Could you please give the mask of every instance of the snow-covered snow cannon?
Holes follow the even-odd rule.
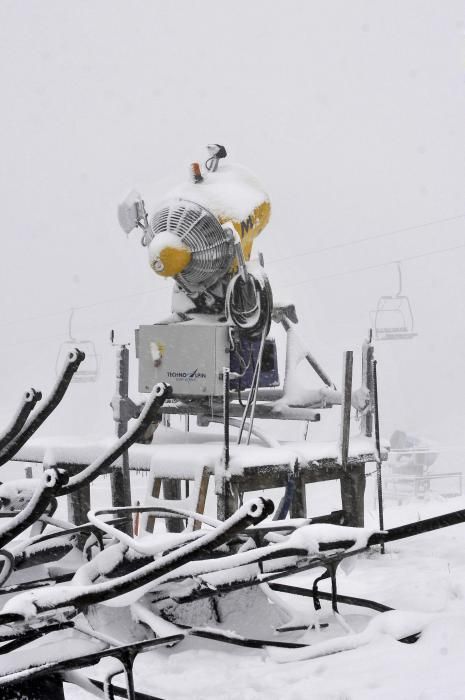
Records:
[[[150,267],[159,277],[175,279],[176,285],[173,300],[173,311],[182,321],[191,313],[226,315],[230,323],[252,338],[260,337],[264,329],[268,332],[271,320],[272,304],[271,289],[262,266],[250,262],[253,242],[269,222],[271,208],[269,198],[256,178],[245,167],[221,162],[227,155],[224,146],[214,145],[208,147],[210,156],[202,170],[198,163],[192,163],[191,178],[168,194],[149,216],[142,199],[136,192],[132,192],[118,208],[119,221],[126,234],[138,227],[143,229],[142,245],[147,247]]]
[[[272,291],[263,266],[263,258],[251,259],[253,242],[269,222],[271,208],[269,197],[253,174],[242,166],[225,162],[226,149],[216,144],[208,146],[209,158],[202,167],[197,163],[192,164],[189,178],[162,198],[160,202],[147,210],[141,196],[133,190],[119,207],[118,216],[121,227],[128,234],[136,228],[143,230],[141,242],[148,252],[149,263],[155,274],[164,279],[174,281],[171,316],[162,322],[140,327],[136,332],[136,353],[139,359],[139,390],[144,393],[150,391],[155,382],[166,381],[172,385],[174,396],[192,399],[220,398],[223,394],[223,367],[231,371],[231,390],[249,389],[255,381],[261,387],[278,387],[279,381],[275,340],[267,337],[271,324],[273,309]]]

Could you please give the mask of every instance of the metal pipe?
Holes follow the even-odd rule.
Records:
[[[320,378],[329,388],[336,389],[336,385],[332,381],[328,374],[325,371],[319,364],[312,354],[307,350],[305,350],[304,353],[305,358],[310,365],[316,373]],[[291,331],[298,336],[300,342],[300,338],[296,332],[291,322],[284,316],[280,319],[283,327],[286,332],[287,333]]]
[[[267,330],[265,326],[262,331],[262,335],[261,340],[257,361],[256,372],[256,376],[254,388],[254,392],[248,430],[247,445],[251,444],[250,442],[255,414],[255,410],[257,401],[257,396],[258,386],[260,381],[260,377],[262,362],[265,340],[265,336]]]
[[[263,443],[269,447],[277,448],[281,447],[280,443],[276,440],[256,428],[252,428],[252,434],[259,438]],[[202,420],[201,423],[202,427],[207,427],[211,423],[223,423],[224,418],[220,418],[219,416],[202,416]],[[229,417],[229,425],[236,428],[240,429],[241,422],[235,418]],[[244,423],[247,430],[249,427],[248,423]]]
[[[160,418],[159,408],[163,402],[171,393],[171,387],[164,384],[158,384],[154,388],[145,406],[131,430],[118,440],[116,444],[81,472],[68,480],[68,476],[64,470],[53,468],[48,469],[44,472],[39,485],[26,507],[21,511],[6,525],[0,527],[0,549],[33,523],[44,513],[52,498],[70,493],[86,485],[95,479],[102,471],[108,467],[141,435],[145,432],[147,425]]]
[[[247,402],[242,414],[241,425],[238,438],[238,444],[241,443],[242,436],[250,405],[253,399],[256,404],[256,396],[259,380],[259,373],[261,362],[261,357],[263,350],[264,339],[265,333],[265,329],[263,329],[262,334],[261,343],[257,360],[252,379],[252,385],[249,393],[247,397]],[[249,441],[250,439],[250,428],[252,427],[250,424],[249,431]]]
[[[172,392],[171,386],[163,383],[158,383],[153,389],[142,411],[129,430],[123,435],[119,439],[114,445],[85,469],[81,472],[71,477],[66,485],[61,488],[57,495],[65,495],[91,482],[103,471],[112,465],[137,439],[143,435],[149,425],[154,422],[158,424],[161,419],[160,408],[164,401],[171,396]]]
[[[27,390],[23,396],[19,407],[13,419],[4,431],[0,436],[0,450],[4,449],[10,441],[13,438],[19,433],[37,403],[42,397],[41,392],[32,388]]]
[[[225,367],[223,369],[223,411],[224,433],[224,466],[226,470],[229,466],[230,454],[229,427],[230,387],[230,372],[229,368]]]
[[[84,353],[77,348],[69,353],[67,361],[63,368],[59,377],[50,395],[40,409],[30,417],[23,428],[6,446],[3,450],[0,450],[0,466],[9,461],[37,430],[55,409],[61,401],[64,396],[74,374],[85,357]]]
[[[148,583],[152,583],[164,575],[173,574],[175,569],[190,561],[194,557],[219,546],[230,540],[232,536],[242,531],[251,524],[257,524],[273,512],[274,506],[270,500],[259,497],[248,502],[243,506],[226,521],[221,523],[215,530],[207,532],[201,537],[155,560],[135,571],[117,578],[91,585],[76,587],[60,587],[60,597],[54,595],[52,600],[48,595],[42,598],[40,589],[35,593],[25,595],[31,596],[30,603],[34,608],[36,614],[71,606],[77,608],[94,604],[105,601],[132,591]],[[5,623],[5,617],[0,612],[0,624]],[[14,599],[20,601],[20,596]]]
[[[16,515],[10,522],[5,525],[0,525],[0,548],[2,548],[36,521],[44,512],[61,485],[68,479],[67,474],[60,470],[51,468],[44,471],[42,475],[39,483],[32,497],[25,508]]]

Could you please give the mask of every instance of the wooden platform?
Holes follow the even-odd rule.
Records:
[[[217,514],[220,519],[225,519],[237,508],[239,494],[265,489],[285,488],[290,478],[295,480],[295,491],[291,509],[292,517],[309,517],[305,494],[305,484],[340,479],[342,508],[346,525],[363,526],[364,516],[365,464],[374,461],[374,444],[371,438],[357,437],[350,440],[346,469],[338,462],[338,443],[291,442],[283,443],[278,447],[266,447],[256,443],[248,445],[231,445],[228,469],[223,468],[223,444],[217,440],[219,436],[200,432],[186,433],[161,426],[153,445],[133,445],[129,450],[130,469],[150,472],[153,479],[168,479],[174,481],[194,480],[200,469],[205,468],[214,479],[217,496]],[[88,441],[84,439],[34,438],[15,455],[15,461],[38,463],[48,466],[58,466],[74,472],[86,467],[114,442],[114,437],[97,441]],[[69,498],[70,518],[80,523],[85,519],[88,507],[88,492],[80,494],[72,494]],[[387,450],[383,449],[382,459],[387,459]],[[115,462],[116,467],[121,466],[121,459]]]

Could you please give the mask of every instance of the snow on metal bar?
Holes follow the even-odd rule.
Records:
[[[259,522],[272,512],[272,503],[261,497],[250,501],[217,528],[196,541],[187,544],[161,558],[119,578],[89,586],[55,586],[51,589],[42,589],[21,594],[8,601],[2,611],[6,614],[15,613],[22,616],[25,620],[33,620],[37,614],[70,606],[77,608],[108,600],[139,589],[148,584],[152,586],[156,579],[172,571],[173,567],[178,567],[189,561],[196,552],[209,546],[218,546],[229,539],[234,534],[241,531],[250,524]],[[3,614],[0,614],[0,625],[4,622]]]
[[[64,396],[74,374],[85,357],[83,353],[76,348],[74,351],[69,353],[67,360],[55,385],[50,395],[45,401],[41,408],[31,415],[23,428],[0,452],[0,466],[4,464],[11,459],[44,422],[55,409],[61,401]]]

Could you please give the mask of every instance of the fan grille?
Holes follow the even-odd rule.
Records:
[[[198,204],[187,200],[179,199],[167,203],[151,217],[150,224],[152,235],[152,239],[162,232],[169,232],[179,237],[192,253],[192,259],[184,271],[175,277],[188,288],[204,288],[212,285],[227,272],[231,265],[234,257],[234,251],[232,239],[229,233],[223,229],[216,218],[210,211]]]

